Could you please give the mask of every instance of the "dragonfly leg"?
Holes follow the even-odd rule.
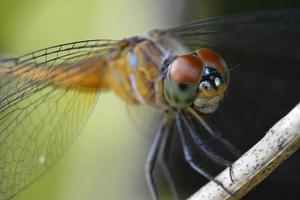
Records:
[[[168,131],[165,137],[164,145],[163,146],[161,152],[162,150],[162,165],[163,171],[167,181],[168,185],[169,186],[171,190],[173,195],[174,195],[174,199],[178,200],[179,198],[179,196],[177,190],[176,183],[174,177],[174,173],[173,175],[172,169],[170,165],[170,149],[171,145],[172,137],[171,131]]]
[[[237,158],[241,156],[241,152],[238,149],[225,139],[223,138],[221,133],[220,133],[215,129],[211,128],[207,122],[203,119],[202,119],[201,123],[204,128],[219,141],[220,141],[229,152],[233,155],[237,157]],[[236,181],[236,177],[235,179],[234,176],[232,169],[232,164],[231,164],[227,167],[229,167],[231,181],[234,183]]]
[[[187,163],[196,171],[200,174],[207,178],[208,180],[212,181],[221,187],[229,194],[233,196],[234,194],[234,193],[228,190],[223,184],[223,183],[217,180],[212,176],[201,166],[201,162],[193,157],[191,148],[190,147],[187,143],[187,138],[184,132],[183,127],[183,122],[181,118],[179,113],[177,113],[176,120],[176,124],[181,142],[182,144],[184,156]]]
[[[229,167],[230,174],[230,178],[233,183],[235,180],[232,168],[232,162],[228,160],[224,159],[224,158],[217,154],[206,144],[205,144],[204,140],[201,136],[201,135],[197,133],[197,130],[195,126],[188,116],[187,116],[183,113],[181,113],[181,117],[188,130],[187,132],[190,134],[193,139],[194,142],[200,150],[204,153],[209,156],[209,158],[213,160],[215,162],[226,167]],[[212,134],[218,134],[216,133],[209,133]]]
[[[228,167],[231,165],[231,161],[229,161],[225,159],[212,150],[205,142],[204,140],[198,132],[195,126],[192,122],[184,113],[180,112],[179,111],[180,116],[178,117],[180,122],[184,123],[184,124],[187,129],[187,133],[192,137],[193,141],[200,150],[207,155],[211,159],[217,163],[226,167]]]
[[[236,157],[240,157],[241,153],[237,148],[224,138],[223,138],[221,133],[216,129],[215,129],[208,124],[194,109],[190,108],[188,110],[197,120],[202,126],[211,136],[219,141],[230,153]]]
[[[153,175],[153,171],[155,167],[158,158],[159,152],[159,151],[162,145],[163,139],[164,134],[169,131],[169,126],[168,128],[164,122],[161,127],[158,130],[156,134],[152,145],[149,153],[147,157],[145,168],[145,173],[148,186],[153,200],[158,200],[158,194]]]

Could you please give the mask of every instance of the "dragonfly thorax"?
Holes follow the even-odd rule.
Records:
[[[193,53],[179,56],[169,65],[167,74],[164,83],[164,92],[167,102],[172,106],[178,108],[183,108],[193,106],[201,112],[204,113],[211,113],[215,111],[223,98],[224,94],[227,89],[228,82],[226,75],[227,66],[221,57],[216,53],[208,49],[200,49]]]

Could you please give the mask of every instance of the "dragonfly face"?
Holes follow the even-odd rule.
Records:
[[[196,109],[203,113],[211,113],[215,111],[223,98],[225,92],[226,92],[228,83],[226,83],[228,74],[227,70],[227,66],[223,59],[215,52],[209,49],[198,49],[196,53],[179,56],[170,64],[164,84],[164,92],[166,99],[171,106],[178,108],[182,108],[194,105]]]

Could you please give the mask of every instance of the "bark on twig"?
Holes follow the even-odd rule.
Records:
[[[264,137],[242,156],[232,165],[232,169],[233,175],[236,180],[232,183],[230,176],[229,168],[226,169],[217,176],[216,179],[222,182],[224,186],[236,195],[231,196],[220,187],[213,182],[209,182],[189,198],[189,200],[238,200],[246,194],[265,178],[300,147],[300,102],[297,106],[271,128]]]

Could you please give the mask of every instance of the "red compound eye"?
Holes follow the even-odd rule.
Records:
[[[176,58],[171,65],[169,73],[170,73],[170,78],[174,81],[178,82],[179,83],[185,83],[192,84],[199,83],[200,80],[204,69],[204,65],[203,63],[198,56],[195,56],[191,54],[187,54],[189,55],[183,55]]]
[[[205,66],[209,66],[216,69],[218,72],[222,73],[226,71],[227,70],[227,66],[225,62],[220,55],[213,51],[209,49],[202,48],[197,50],[197,53],[201,60],[204,62]]]

